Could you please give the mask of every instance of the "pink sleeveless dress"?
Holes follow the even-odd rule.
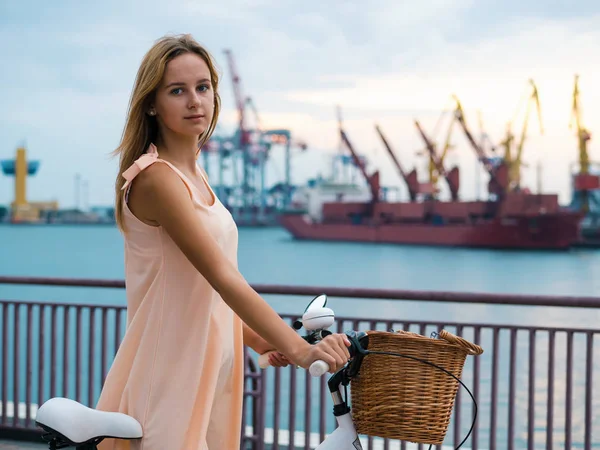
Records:
[[[97,406],[99,410],[123,412],[137,419],[143,427],[143,439],[136,441],[107,439],[99,445],[99,450],[238,450],[240,442],[243,390],[243,345],[242,322],[186,257],[162,228],[145,224],[134,216],[125,202],[124,221],[127,230],[124,234],[127,308],[127,330],[107,376]],[[237,266],[238,231],[232,216],[217,198],[200,169],[196,167],[212,198],[206,199],[190,179],[169,162],[159,159],[156,146],[152,145],[123,175],[127,180],[124,187],[126,200],[129,186],[137,174],[154,163],[163,163],[170,167],[186,185],[194,204],[198,220],[202,221],[227,257]]]

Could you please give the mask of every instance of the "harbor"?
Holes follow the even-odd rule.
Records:
[[[332,240],[392,243],[396,244],[507,249],[567,250],[573,247],[594,247],[599,243],[600,229],[600,176],[589,156],[588,145],[592,134],[584,127],[580,107],[579,75],[574,78],[572,117],[575,129],[578,158],[577,171],[565,168],[572,181],[571,203],[561,206],[557,194],[531,190],[522,182],[523,158],[531,111],[537,110],[540,131],[543,135],[539,92],[533,80],[529,80],[522,128],[518,139],[513,134],[511,121],[502,140],[495,143],[483,129],[476,137],[460,100],[452,95],[453,107],[441,112],[438,123],[445,122],[448,129],[444,144],[434,141],[415,117],[415,131],[423,141],[428,159],[428,176],[425,182],[415,168],[410,172],[403,168],[414,161],[400,161],[380,126],[375,123],[375,129],[397,172],[397,184],[385,186],[381,184],[379,171],[352,143],[349,130],[343,125],[341,108],[337,109],[339,153],[333,154],[330,174],[309,179],[305,185],[293,184],[294,161],[298,152],[310,152],[308,143],[296,139],[290,129],[263,129],[259,115],[251,96],[244,96],[239,75],[231,50],[225,50],[237,108],[238,126],[232,136],[216,134],[200,152],[199,161],[213,182],[213,189],[240,226],[282,226],[295,238],[305,240]],[[75,174],[75,209],[61,209],[56,201],[35,202],[27,199],[27,179],[37,173],[41,161],[27,159],[25,147],[18,147],[15,158],[0,161],[4,174],[14,178],[14,201],[2,211],[0,221],[16,224],[114,224],[113,206],[89,208],[87,198],[87,183]],[[452,143],[452,127],[458,127],[486,177],[487,191],[480,200],[464,200],[460,188],[460,171],[458,167],[447,168],[444,162]],[[284,178],[278,182],[267,186],[269,161],[275,151],[283,154]],[[439,185],[443,179],[449,198],[444,198]],[[400,192],[406,194],[407,200],[388,198]]]

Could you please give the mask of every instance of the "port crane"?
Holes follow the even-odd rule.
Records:
[[[482,150],[486,153],[496,154],[497,149],[495,143],[491,140],[488,134],[484,129],[482,112],[479,109],[477,113],[478,117],[478,124],[480,132],[480,140],[479,145]],[[489,152],[486,151],[486,144],[489,151]]]
[[[476,153],[478,159],[488,173],[490,177],[488,184],[488,192],[493,195],[498,199],[504,198],[508,187],[508,167],[504,159],[494,163],[492,158],[487,157],[484,150],[475,140],[466,123],[464,111],[460,101],[456,95],[452,95],[455,105],[454,114],[470,144]]]
[[[438,183],[440,175],[436,169],[435,158],[432,158],[428,148],[427,147],[423,150],[418,150],[416,153],[417,156],[427,155],[427,170],[429,174],[429,180],[435,193],[438,192]],[[452,138],[452,130],[456,119],[452,116],[444,142],[444,146],[439,157],[440,164],[444,164],[444,162],[448,153],[454,146],[450,143]],[[446,115],[446,111],[443,111],[434,129],[437,130],[442,118]],[[437,143],[432,140],[432,142],[436,155],[438,154],[437,147]],[[433,134],[437,134],[435,130]]]
[[[251,142],[251,134],[246,125],[246,107],[247,101],[243,94],[241,84],[241,80],[231,49],[225,49],[224,52],[227,62],[230,74],[236,108],[238,115],[238,127],[232,141],[237,150],[241,151],[242,167],[241,194],[241,205],[234,199],[233,206],[234,217],[239,215],[239,206],[241,206],[244,215],[246,215],[250,201],[250,169],[249,146]],[[234,182],[238,186],[238,174],[236,161],[232,159],[232,166]]]
[[[578,141],[580,172],[582,174],[589,174],[590,163],[587,146],[589,140],[591,140],[591,134],[582,124],[580,101],[579,96],[580,96],[579,85],[579,75],[575,75],[574,89],[572,96],[572,110],[571,121],[569,125],[571,129],[573,125],[573,121],[575,121]]]
[[[369,205],[368,215],[372,215],[374,209],[374,205],[379,202],[380,181],[379,176],[379,171],[375,171],[370,176],[367,172],[364,161],[359,157],[348,137],[343,127],[341,112],[340,106],[337,106],[337,112],[338,126],[341,139],[344,146],[347,147],[351,154],[355,166],[358,167],[362,175],[369,185],[371,197]]]
[[[291,205],[292,192],[291,175],[291,147],[299,147],[302,151],[307,149],[306,143],[293,139],[291,130],[285,129],[267,129],[261,120],[255,100],[252,96],[244,95],[240,76],[231,49],[224,50],[230,75],[238,118],[237,128],[232,137],[212,136],[210,150],[219,155],[220,174],[223,170],[223,157],[230,157],[233,180],[232,189],[221,186],[219,192],[225,194],[221,200],[228,206],[239,225],[268,223],[272,214]],[[265,185],[267,165],[273,145],[284,146],[285,156],[285,179],[268,190]]]
[[[436,153],[435,147],[433,143],[427,135],[418,121],[414,121],[416,127],[428,150],[430,157],[434,164],[437,172],[438,173],[445,178],[449,188],[452,201],[458,201],[459,183],[459,169],[455,165],[448,173],[445,169],[440,157]]]
[[[599,205],[595,205],[596,201],[593,191],[600,189],[600,177],[590,173],[591,164],[588,152],[588,143],[591,139],[591,133],[582,125],[582,118],[579,85],[579,75],[575,75],[574,87],[572,97],[572,113],[569,128],[573,129],[573,123],[575,123],[576,133],[578,139],[579,161],[578,160],[579,171],[573,175],[573,206],[587,214],[591,212],[598,214]]]
[[[447,155],[450,150],[452,149],[451,140],[453,128],[455,121],[453,116],[449,125],[444,144],[444,146],[439,157],[439,162],[443,165]],[[430,182],[435,186],[437,186],[438,179],[440,175],[436,169],[435,159],[430,156],[429,159],[429,172]],[[434,142],[434,148],[437,154],[437,146]]]
[[[408,190],[410,201],[413,202],[417,201],[418,194],[423,193],[433,195],[434,191],[433,185],[430,183],[420,183],[418,180],[417,170],[413,168],[413,170],[407,173],[401,164],[383,133],[381,127],[376,123],[375,128],[387,151],[395,165],[398,172],[406,184]]]
[[[425,148],[424,150],[418,150],[415,155],[422,156],[426,155],[428,163],[427,167],[429,176],[429,181],[433,186],[434,190],[438,191],[437,185],[440,175],[436,169],[435,159],[431,157],[429,149]],[[454,123],[456,120],[452,115],[448,128],[443,148],[439,157],[439,161],[443,164],[447,155],[453,147],[451,140]],[[441,114],[435,128],[437,130],[440,123],[447,111],[444,110]],[[437,156],[437,147],[438,147],[436,142],[432,141]],[[436,135],[438,131],[434,131],[434,135]]]
[[[508,122],[507,126],[505,139],[500,143],[504,150],[504,160],[508,168],[509,178],[508,191],[519,191],[522,189],[521,182],[521,175],[523,164],[522,159],[524,144],[526,139],[530,113],[533,105],[535,105],[540,129],[540,134],[544,135],[538,89],[533,79],[528,79],[528,86],[531,90],[527,98],[527,105],[519,142],[516,145],[515,151],[513,155],[513,146],[515,143],[515,137],[512,132],[512,126],[515,118]],[[518,107],[515,116],[519,111]]]

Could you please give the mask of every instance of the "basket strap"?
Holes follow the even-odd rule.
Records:
[[[439,337],[444,339],[450,343],[457,345],[465,350],[468,354],[473,355],[479,355],[483,353],[483,349],[478,345],[472,343],[445,330],[440,330]]]

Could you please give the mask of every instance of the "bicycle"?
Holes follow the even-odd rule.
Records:
[[[99,411],[67,398],[57,397],[45,401],[38,410],[35,423],[46,432],[41,436],[48,444],[50,450],[73,447],[77,450],[97,450],[97,445],[106,438],[129,440],[141,439],[143,435],[142,427],[136,419],[123,413]],[[384,354],[398,356],[405,356],[388,352],[368,351],[369,336],[366,332],[346,331],[351,345],[348,349],[351,357],[348,363],[328,379],[328,386],[333,402],[333,411],[338,427],[314,450],[362,450],[362,446],[355,426],[347,400],[347,390],[345,399],[342,394],[342,386],[346,389],[352,379],[358,375],[364,357],[369,354]],[[307,333],[303,338],[313,345],[331,333],[328,329],[335,321],[334,311],[326,307],[327,297],[324,293],[313,299],[306,308],[301,318],[293,323],[294,329],[299,330],[304,327]],[[328,364],[323,361],[314,361],[309,368],[310,376],[319,377],[330,371]],[[268,361],[269,353],[259,355],[259,366],[264,369],[269,365]],[[453,377],[467,390],[474,402],[474,397],[465,385],[456,377],[439,366],[438,368]],[[474,427],[477,411],[475,403],[474,417],[471,429],[459,446],[465,442]],[[423,360],[425,364],[435,365]]]

